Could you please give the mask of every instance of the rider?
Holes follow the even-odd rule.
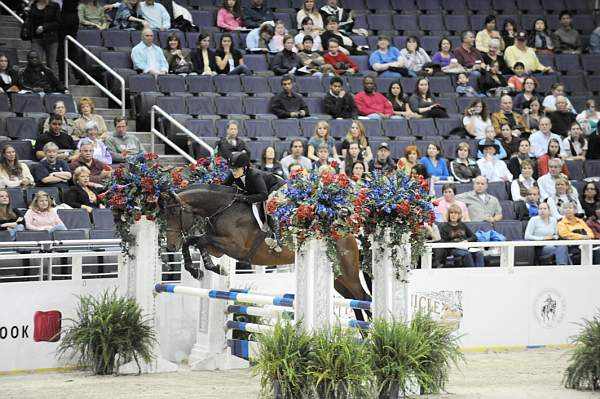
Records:
[[[224,180],[223,185],[236,186],[244,192],[243,194],[236,194],[235,199],[241,202],[245,202],[252,205],[252,211],[260,227],[263,232],[269,232],[270,228],[267,222],[262,220],[261,211],[264,212],[264,205],[268,199],[277,189],[285,184],[284,180],[277,175],[255,169],[250,166],[250,160],[247,152],[234,152],[231,156],[229,163],[231,170],[231,174]],[[277,242],[276,231],[273,232],[274,237],[266,237],[265,242],[269,247],[277,252],[282,251]],[[267,219],[265,211],[265,219]]]

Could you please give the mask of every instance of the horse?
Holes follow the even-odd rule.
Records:
[[[211,256],[220,257],[224,254],[235,259],[257,265],[274,266],[294,263],[295,251],[283,245],[281,253],[272,250],[264,243],[265,233],[261,231],[249,204],[235,200],[234,196],[240,192],[234,187],[218,185],[198,184],[176,194],[172,194],[172,199],[166,207],[167,227],[166,235],[168,251],[174,252],[181,248],[184,260],[185,269],[195,278],[202,278],[203,271],[193,266],[189,248],[192,244],[199,249],[205,269],[221,274],[220,268],[212,262]],[[335,290],[345,298],[369,301],[371,296],[362,288],[359,276],[360,270],[359,251],[356,240],[353,236],[348,236],[337,241],[337,252],[341,272],[334,281]],[[200,236],[187,237],[193,225],[195,217],[205,218],[206,232]],[[354,310],[358,319],[363,320],[362,312]]]

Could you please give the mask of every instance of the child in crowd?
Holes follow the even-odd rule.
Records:
[[[469,79],[466,73],[459,73],[457,76],[456,92],[461,96],[470,97],[480,97],[484,95],[477,92],[473,87],[469,85]]]
[[[283,50],[284,46],[284,38],[288,33],[287,29],[286,29],[283,20],[278,20],[275,24],[274,31],[274,35],[269,45],[271,52],[279,52]],[[298,49],[293,49],[296,50]]]
[[[521,62],[516,62],[513,67],[514,75],[508,79],[508,86],[514,89],[515,91],[520,92],[523,90],[523,84],[526,77],[524,64]]]

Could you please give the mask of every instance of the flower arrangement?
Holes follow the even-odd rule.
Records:
[[[205,184],[221,184],[225,179],[229,172],[228,162],[223,158],[217,155],[216,157],[211,159],[205,158],[198,159],[197,163],[190,164],[187,168],[186,175],[188,176],[188,180],[192,183]]]

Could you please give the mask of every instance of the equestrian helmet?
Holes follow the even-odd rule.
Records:
[[[230,159],[230,167],[233,168],[243,168],[248,167],[250,163],[250,159],[248,155],[245,151],[240,151],[242,152],[236,152],[232,153],[232,155]]]

